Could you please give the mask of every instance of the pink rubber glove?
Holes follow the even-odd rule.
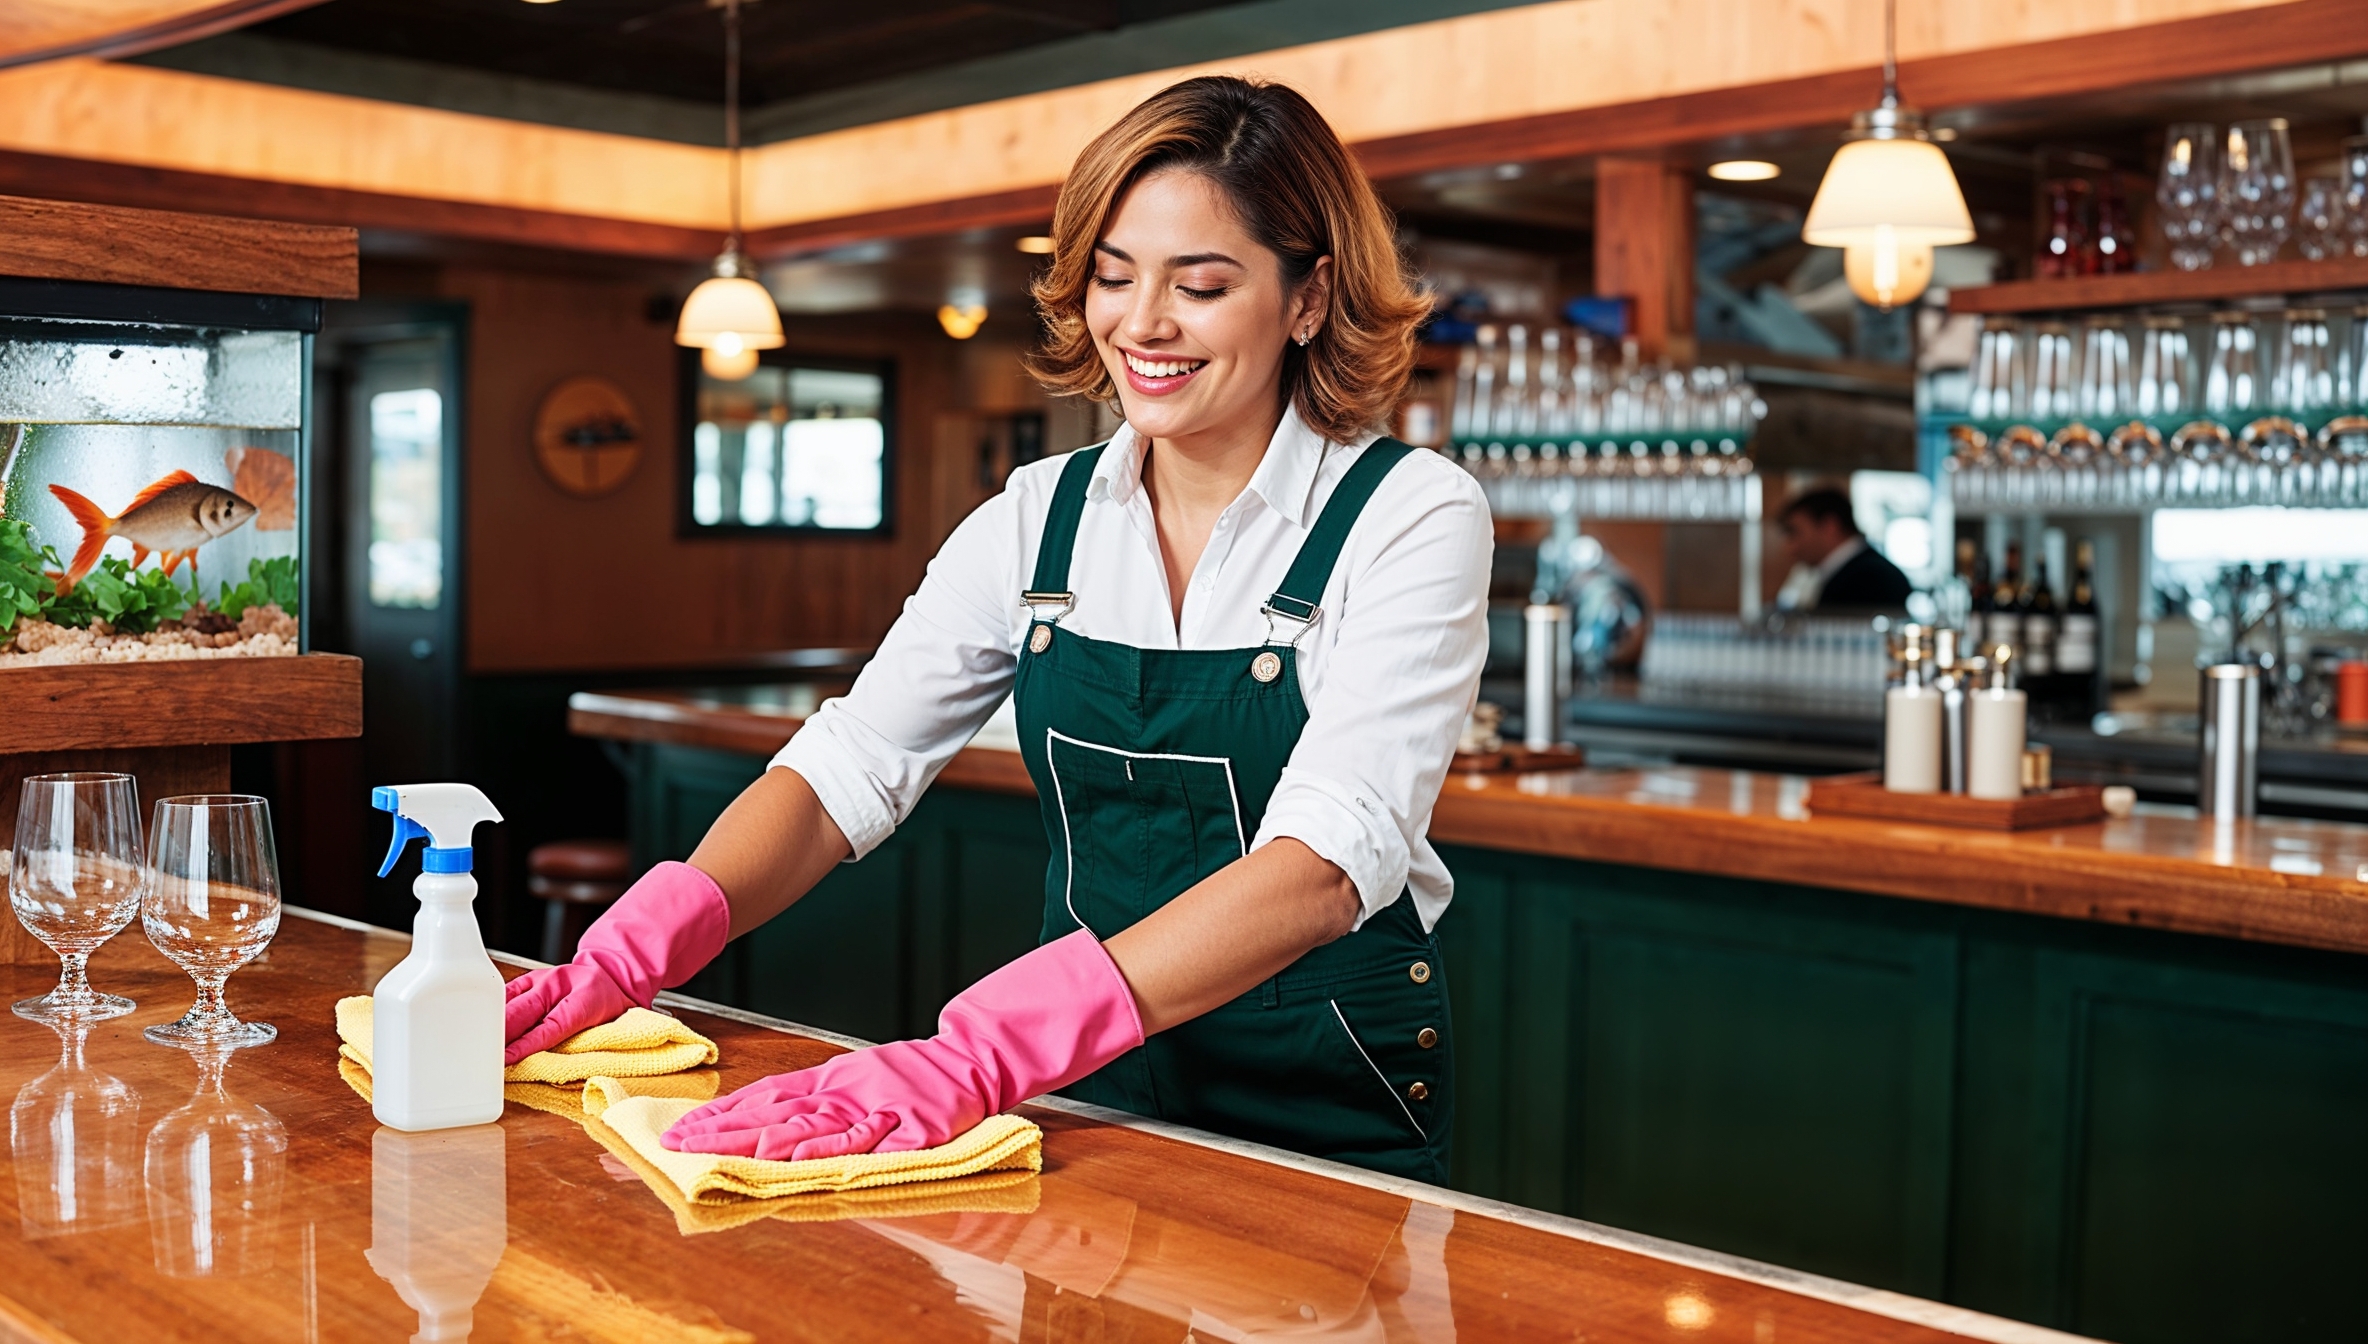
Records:
[[[1133,993],[1102,945],[1084,929],[1023,956],[983,979],[945,1006],[935,1038],[895,1042],[843,1054],[811,1069],[769,1077],[688,1112],[661,1137],[669,1150],[794,1160],[867,1152],[903,1152],[931,1147],[958,1137],[987,1117],[1075,1081],[1144,1042]]]
[[[556,1044],[585,1029],[612,1021],[632,1006],[648,1007],[659,990],[684,983],[721,953],[728,938],[731,913],[721,890],[709,875],[684,863],[669,861],[654,866],[582,935],[573,961],[531,972],[507,982],[505,1065]]]

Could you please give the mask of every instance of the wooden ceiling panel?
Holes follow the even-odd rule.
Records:
[[[709,0],[569,0],[556,4],[527,4],[517,0],[332,0],[254,28],[259,34],[375,55],[400,57],[503,74],[702,102],[721,101],[722,25]],[[743,0],[745,104],[749,106],[819,93],[1136,23],[1225,6],[1240,0],[1163,0],[1156,9],[1140,0],[794,0]]]

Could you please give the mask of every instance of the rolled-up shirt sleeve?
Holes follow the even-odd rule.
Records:
[[[1487,649],[1487,600],[1493,544],[1489,510],[1477,483],[1459,468],[1420,453],[1384,482],[1353,530],[1327,592],[1326,611],[1309,637],[1330,637],[1319,682],[1307,688],[1309,718],[1264,814],[1253,849],[1288,835],[1343,870],[1357,888],[1363,909],[1356,927],[1400,897],[1475,696]]]
[[[769,764],[803,776],[852,846],[854,859],[868,855],[900,825],[944,765],[972,738],[1010,690],[1017,661],[1013,637],[1021,546],[1015,497],[1009,489],[985,502],[958,526],[929,564],[925,577],[846,696],[826,701]]]

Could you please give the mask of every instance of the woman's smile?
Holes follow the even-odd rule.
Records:
[[[1120,352],[1128,375],[1127,381],[1132,390],[1144,396],[1156,397],[1168,395],[1182,389],[1209,361],[1205,359],[1188,359],[1171,356],[1162,357],[1121,348]]]

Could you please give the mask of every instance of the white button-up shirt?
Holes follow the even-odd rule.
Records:
[[[1409,890],[1426,930],[1450,903],[1453,879],[1426,840],[1429,819],[1476,692],[1487,644],[1486,612],[1493,543],[1489,508],[1475,480],[1438,455],[1417,451],[1387,474],[1350,531],[1320,601],[1321,617],[1298,643],[1299,678],[1310,716],[1271,797],[1252,850],[1288,835],[1345,871],[1363,901],[1359,924]],[[772,762],[803,775],[860,858],[892,833],[948,759],[968,742],[1010,692],[1031,616],[1019,595],[1032,584],[1041,537],[1065,456],[1026,465],[953,531],[848,696],[825,703]],[[1338,483],[1374,438],[1329,445],[1292,411],[1287,412],[1246,489],[1218,518],[1175,621],[1151,505],[1140,477],[1144,440],[1123,425],[1098,461],[1079,520],[1069,580],[1077,604],[1061,625],[1079,636],[1150,649],[1250,649],[1268,638],[1260,607],[1276,589]]]

